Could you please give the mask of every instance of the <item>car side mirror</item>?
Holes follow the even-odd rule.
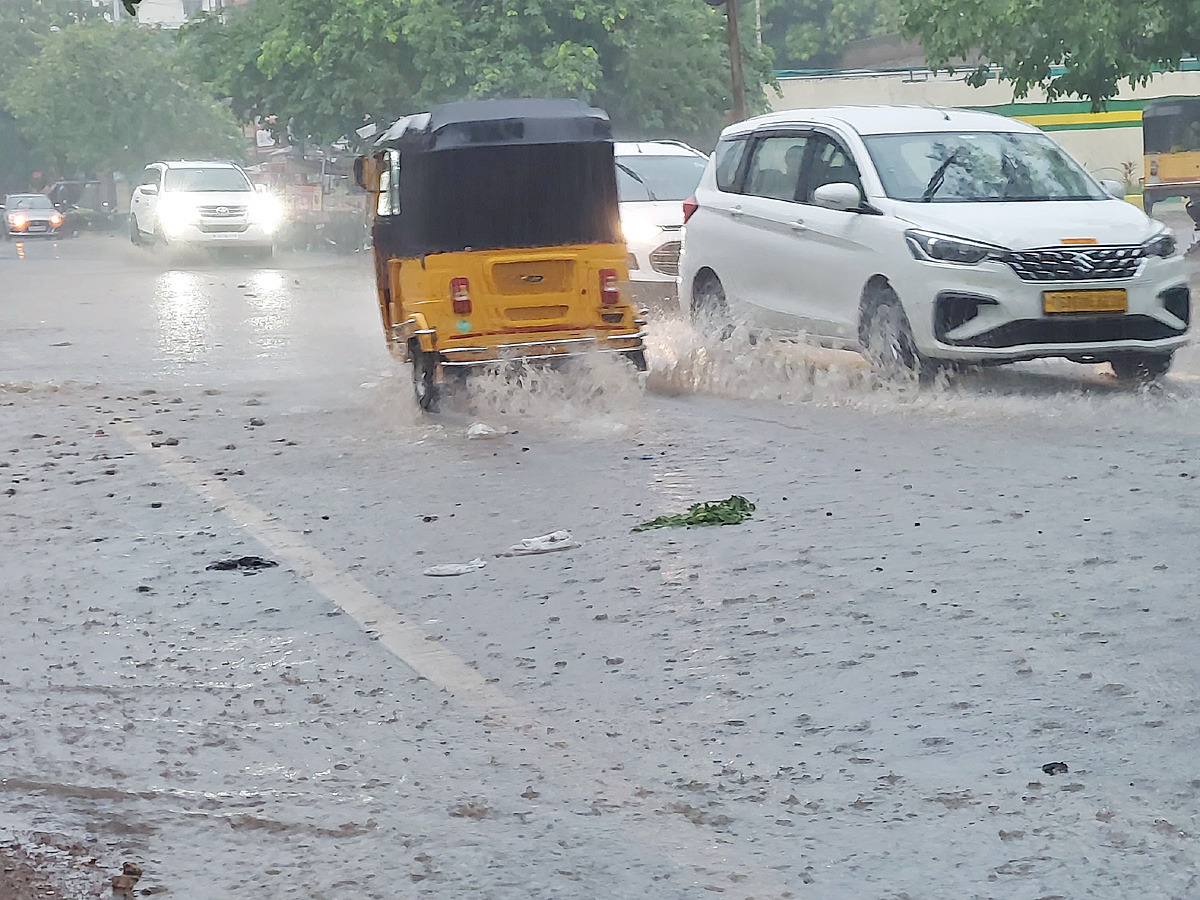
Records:
[[[863,206],[863,196],[858,187],[852,184],[843,182],[823,185],[815,189],[813,196],[813,201],[815,205],[825,208],[843,211],[857,211]]]
[[[1123,183],[1113,180],[1101,180],[1100,185],[1109,195],[1117,199],[1124,199],[1125,193],[1125,187]]]
[[[157,184],[146,184],[140,186],[143,192],[146,194],[155,195],[159,193]]]

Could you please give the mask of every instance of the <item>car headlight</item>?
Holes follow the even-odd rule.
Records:
[[[278,200],[274,196],[260,194],[252,198],[249,207],[249,213],[251,221],[260,227],[268,234],[273,233],[280,223],[282,216],[282,208]]]
[[[1177,250],[1177,243],[1172,232],[1165,230],[1156,234],[1142,245],[1143,256],[1154,256],[1168,258],[1174,256]]]
[[[621,229],[626,241],[635,243],[648,244],[655,242],[662,232],[661,227],[645,218],[638,216],[633,215],[622,218]]]
[[[157,210],[157,218],[164,233],[169,237],[177,237],[191,224],[198,220],[198,210],[191,204],[186,201],[175,198],[163,198],[159,203]]]
[[[24,228],[28,222],[27,216],[21,213],[17,213],[10,216],[9,219],[10,224],[15,228],[20,229]]]
[[[998,258],[1006,252],[1004,248],[974,241],[913,229],[905,232],[905,238],[914,257],[923,260],[964,265],[975,265],[989,258]]]

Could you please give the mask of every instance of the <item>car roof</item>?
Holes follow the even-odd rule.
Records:
[[[614,146],[615,155],[620,156],[646,155],[665,156],[703,157],[705,154],[693,147],[682,142],[666,140],[658,141],[632,142],[616,142]]]
[[[169,169],[174,168],[224,168],[241,169],[236,164],[226,161],[184,160],[174,160],[172,161],[159,161],[158,164],[162,165]]]
[[[753,118],[725,129],[724,135],[740,134],[770,126],[813,124],[847,127],[862,135],[977,131],[1034,133],[1037,129],[1023,122],[995,114],[962,109],[912,106],[881,106],[849,106],[791,109]]]

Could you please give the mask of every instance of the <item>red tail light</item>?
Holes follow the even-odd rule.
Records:
[[[618,285],[618,278],[616,270],[610,269],[603,269],[599,271],[600,287],[600,299],[602,305],[610,306],[618,304],[620,297]]]
[[[694,196],[693,196],[686,199],[683,203],[683,222],[686,224],[690,217],[695,213],[698,208],[698,204]]]
[[[469,315],[472,311],[470,293],[469,278],[459,277],[451,280],[450,285],[450,291],[452,302],[452,307],[454,314],[462,316]]]

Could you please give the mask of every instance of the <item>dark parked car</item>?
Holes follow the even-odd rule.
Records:
[[[28,236],[53,236],[57,234],[65,219],[48,197],[42,194],[10,194],[5,197],[4,205],[0,208],[4,221],[4,233],[6,240]]]

